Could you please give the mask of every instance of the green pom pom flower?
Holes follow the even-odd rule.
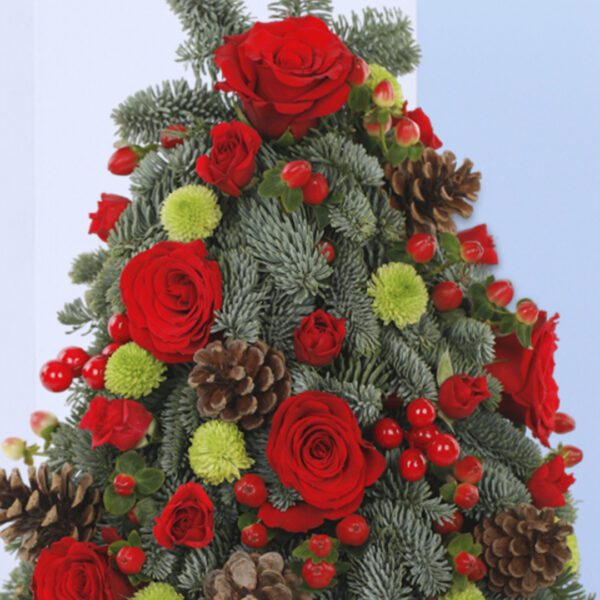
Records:
[[[393,321],[399,329],[418,322],[426,311],[428,300],[428,293],[424,282],[413,266],[402,263],[389,263],[380,267],[373,276],[368,288],[368,293],[373,299],[373,310],[386,325]]]
[[[114,394],[125,397],[137,399],[148,395],[165,380],[166,365],[155,358],[147,351],[132,342],[120,347],[109,359],[106,367],[105,380],[107,389]]]
[[[578,572],[580,567],[580,554],[578,542],[575,534],[570,534],[567,539],[567,545],[571,551],[572,555],[571,559],[567,562],[565,566],[565,570],[570,569],[574,572]]]
[[[387,80],[393,85],[395,101],[391,111],[396,114],[402,113],[403,109],[404,99],[403,91],[397,79],[385,68],[375,63],[369,64],[370,74],[366,84],[372,92],[383,80]]]
[[[189,450],[190,465],[197,476],[212,485],[218,485],[225,481],[231,482],[241,477],[240,470],[249,468],[254,464],[254,460],[247,455],[244,438],[242,433],[234,423],[230,423],[219,420],[213,420],[202,424],[196,431],[192,439],[192,444]]]
[[[154,582],[137,592],[132,598],[132,600],[184,600],[184,597],[180,594],[170,585],[163,583],[158,583]]]
[[[485,597],[482,593],[473,583],[469,583],[465,589],[461,591],[453,588],[447,595],[443,596],[442,600],[485,600]]]
[[[199,185],[187,185],[172,192],[165,201],[161,210],[161,221],[171,241],[189,242],[210,237],[218,225],[222,217],[216,194],[207,187]]]

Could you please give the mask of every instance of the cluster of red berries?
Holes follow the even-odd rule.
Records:
[[[477,582],[484,578],[487,572],[487,568],[484,562],[479,558],[465,551],[460,551],[454,558],[454,568],[457,573],[468,577],[469,581]]]
[[[313,173],[310,163],[304,160],[297,160],[286,163],[283,167],[280,175],[283,182],[291,189],[301,189],[303,196],[303,202],[308,205],[319,205],[325,201],[329,195],[329,185],[325,177],[319,173]]]
[[[237,502],[250,508],[257,509],[261,507],[267,500],[268,494],[267,488],[263,478],[255,474],[246,474],[237,481],[234,486],[234,494]],[[268,544],[269,532],[265,525],[260,522],[255,522],[243,528],[241,532],[241,539],[243,544],[248,547],[254,549],[264,548]]]

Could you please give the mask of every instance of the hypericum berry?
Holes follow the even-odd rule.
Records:
[[[12,460],[19,460],[25,457],[26,450],[27,446],[25,440],[15,437],[7,437],[2,443],[2,451],[6,457]]]
[[[93,357],[85,364],[82,372],[82,376],[86,384],[92,389],[97,391],[105,389],[105,374],[108,356],[98,355]]]
[[[119,313],[112,315],[108,323],[108,332],[113,341],[124,344],[130,341],[131,339],[129,328],[129,318],[124,314]]]
[[[398,145],[404,148],[407,148],[419,142],[421,133],[420,134],[420,129],[417,123],[411,119],[406,117],[403,117],[396,123],[394,133],[395,139]]]
[[[406,251],[416,263],[426,263],[430,262],[435,254],[436,248],[436,240],[434,236],[426,233],[418,233],[411,236],[406,245]]]
[[[391,418],[387,417],[381,419],[374,425],[373,432],[375,442],[383,449],[390,449],[397,448],[402,442],[403,436],[403,432],[398,422]]]
[[[357,547],[364,545],[369,537],[370,533],[370,528],[365,518],[357,514],[353,514],[346,517],[339,522],[336,527],[336,536],[343,545]]]
[[[475,485],[481,481],[483,474],[483,466],[480,460],[474,456],[466,456],[457,463],[454,467],[454,476],[461,482],[469,483]]]
[[[403,478],[408,481],[414,482],[422,479],[425,475],[427,467],[427,461],[425,455],[419,450],[415,448],[410,448],[403,451],[400,456],[398,462],[400,473]]]
[[[537,306],[532,300],[525,299],[518,302],[517,306],[516,315],[517,320],[522,323],[526,325],[533,325],[537,322],[539,315],[539,310]]]
[[[446,535],[460,531],[464,522],[464,518],[460,512],[456,511],[453,515],[452,519],[448,521],[434,523],[434,529],[438,534],[442,535]]]
[[[463,298],[463,293],[459,285],[451,281],[447,281],[436,284],[431,293],[431,297],[434,304],[438,311],[443,312],[451,311],[456,309],[461,305]]]
[[[268,492],[263,478],[255,474],[246,474],[237,481],[234,486],[234,492],[236,499],[239,503],[252,508],[260,508],[266,501],[268,496]]]
[[[325,177],[321,173],[316,173],[311,175],[307,183],[303,187],[302,185],[303,199],[304,203],[310,205],[318,205],[325,201],[329,194],[329,185]]]
[[[140,573],[144,564],[146,557],[142,547],[126,546],[119,550],[116,556],[116,562],[118,567],[121,572],[127,575],[134,575]]]
[[[583,454],[582,450],[577,447],[570,445],[561,447],[560,454],[563,456],[565,467],[573,467],[578,464],[583,460]]]
[[[417,398],[409,403],[406,412],[407,419],[411,426],[415,428],[421,428],[434,424],[436,417],[436,409],[432,402],[424,398]]]
[[[160,136],[160,144],[166,149],[171,149],[184,142],[184,135],[187,130],[185,126],[181,124],[173,124],[175,125],[170,125],[164,129]]]
[[[308,183],[311,176],[311,166],[309,162],[304,160],[297,160],[286,163],[281,172],[281,179],[291,188],[303,188]]]
[[[30,425],[34,434],[41,438],[48,439],[51,433],[58,427],[59,423],[58,418],[52,413],[44,411],[36,411],[31,414],[30,419]]]
[[[309,548],[313,554],[319,558],[324,558],[328,557],[331,553],[333,549],[333,541],[330,536],[323,534],[313,534],[309,540]]]
[[[507,280],[498,280],[489,284],[486,290],[486,294],[489,301],[495,305],[501,307],[507,306],[512,300],[514,296],[514,289],[511,282]]]
[[[476,263],[480,261],[484,254],[485,250],[481,243],[477,241],[466,241],[461,244],[461,257],[465,262],[472,263]]]
[[[392,83],[387,79],[380,82],[375,88],[373,94],[374,103],[381,108],[391,108],[395,102],[395,92]]]
[[[315,563],[309,558],[304,563],[302,569],[302,576],[309,587],[316,590],[323,589],[329,586],[336,574],[336,569],[334,565],[325,561],[319,563]]]
[[[479,490],[475,485],[468,483],[460,483],[457,487],[455,491],[453,500],[455,505],[464,510],[466,510],[476,505],[479,500]]]
[[[468,576],[468,579],[473,582],[479,581],[483,579],[487,573],[487,568],[484,562],[481,559],[477,558],[475,560],[475,564]]]
[[[349,75],[348,80],[351,84],[356,86],[360,86],[364,85],[369,77],[370,73],[370,69],[366,61],[360,57],[356,57],[354,61],[353,67]]]
[[[111,342],[102,350],[101,355],[104,356],[109,357],[113,355],[121,346],[123,344],[121,344],[117,342]]]
[[[120,175],[124,176],[129,175],[134,171],[137,166],[139,161],[137,153],[133,148],[126,146],[127,147],[122,147],[116,150],[111,156],[108,163],[108,168],[111,173],[115,175]]]
[[[332,264],[336,257],[335,250],[333,246],[329,241],[322,240],[318,243],[318,247],[322,256],[323,256],[328,264]]]
[[[244,528],[241,533],[241,542],[249,548],[256,549],[264,548],[268,542],[268,532],[266,527],[261,523],[255,523]]]
[[[410,444],[420,450],[425,451],[435,438],[439,436],[441,432],[436,425],[432,424],[421,428],[415,428],[408,432],[407,437]]]
[[[448,467],[454,464],[457,460],[460,454],[460,447],[456,439],[452,436],[448,434],[439,434],[429,445],[426,451],[428,459],[435,465],[441,467]]]
[[[136,483],[135,478],[131,475],[121,473],[116,475],[113,481],[113,486],[115,491],[118,495],[125,496],[129,496],[133,494],[135,487]]]
[[[476,557],[469,553],[464,551],[460,551],[454,558],[454,566],[456,571],[458,574],[468,576],[476,566]]]
[[[137,515],[135,511],[135,507],[127,513],[127,516],[131,523],[135,525],[139,525],[139,521],[137,517]]]
[[[61,362],[69,366],[72,370],[74,378],[81,376],[82,370],[85,363],[89,360],[90,356],[82,347],[71,346],[63,349],[58,355],[57,359]]]
[[[560,434],[564,434],[572,432],[576,428],[576,423],[574,418],[566,413],[559,412],[554,415],[554,425],[553,429],[555,433]]]
[[[390,114],[388,118],[384,124],[380,123],[377,119],[367,116],[363,121],[363,125],[367,133],[370,137],[379,138],[390,130],[392,126],[392,118]]]
[[[73,370],[69,366],[62,362],[57,360],[53,360],[44,364],[40,372],[40,379],[43,386],[50,391],[55,392],[62,392],[69,388],[73,380]]]

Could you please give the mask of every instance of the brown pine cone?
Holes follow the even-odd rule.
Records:
[[[429,148],[424,151],[421,158],[415,161],[407,160],[395,167],[389,164],[384,167],[385,175],[388,185],[391,206],[403,212],[406,217],[408,235],[418,232],[432,233],[441,232],[453,232],[457,229],[452,216],[459,215],[465,218],[471,216],[473,209],[471,203],[476,200],[480,188],[481,172],[472,172],[473,163],[468,159],[457,169],[456,156],[448,150],[441,155]]]
[[[572,558],[567,543],[567,538],[572,532],[572,527],[561,521],[557,521],[554,510],[547,508],[540,510],[529,504],[523,504],[516,508],[501,513],[492,518],[487,518],[477,525],[474,532],[476,541],[483,546],[483,558],[489,569],[489,577],[488,586],[492,591],[502,593],[509,597],[532,597],[536,591],[551,586],[563,571],[567,562]]]
[[[92,487],[93,481],[92,477],[86,474],[79,478],[77,485],[73,482],[73,467],[65,464],[60,472],[49,472],[47,464],[42,464],[37,471],[31,466],[28,473],[29,485],[24,483],[17,468],[7,477],[4,470],[0,470],[0,524],[11,523],[0,534],[7,543],[20,540],[19,556],[22,560],[33,562],[42,549],[63,538],[69,536],[80,541],[89,541],[93,536],[102,505],[101,492]]]
[[[197,408],[202,417],[217,417],[225,421],[238,423],[243,429],[250,430],[260,427],[264,421],[264,416],[273,411],[278,404],[291,394],[291,378],[286,366],[284,354],[261,341],[250,343],[239,340],[228,340],[224,343],[220,341],[213,342],[197,352],[194,359],[197,364],[190,375],[189,382],[198,394]]]

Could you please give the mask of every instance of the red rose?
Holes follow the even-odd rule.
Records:
[[[240,98],[246,115],[260,133],[269,138],[278,138],[289,129],[297,139],[305,135],[309,129],[317,125],[319,118],[336,112],[346,103],[350,90],[348,80],[354,64],[354,57],[338,36],[332,33],[323,21],[313,16],[306,16],[275,22],[257,23],[248,31],[239,35],[227,37],[225,44],[216,50],[215,63],[221,70],[225,81],[217,84],[216,89],[228,92],[235,92]]]
[[[346,319],[339,319],[319,308],[310,315],[304,318],[294,334],[294,346],[296,357],[299,362],[319,367],[329,364],[340,354],[342,346],[346,333]]]
[[[195,352],[206,345],[215,316],[215,312],[220,309],[222,304],[221,273],[217,262],[209,259],[204,243],[199,241],[189,243],[161,242],[134,257],[126,266],[121,276],[120,283],[123,301],[127,309],[131,337],[139,345],[149,351],[158,359],[169,363],[190,362]]]
[[[554,429],[554,416],[559,407],[558,387],[554,378],[554,353],[557,347],[557,337],[555,331],[558,314],[548,321],[546,313],[542,311],[533,329],[531,347],[524,349],[515,335],[496,337],[496,361],[487,366],[487,370],[501,382],[504,390],[500,410],[505,416],[518,423],[525,424],[544,445],[549,446],[548,437]]]
[[[373,484],[382,474],[386,467],[385,458],[368,442],[363,439],[356,417],[345,401],[331,394],[313,391],[308,391],[289,398],[282,403],[274,415],[267,447],[267,458],[284,486],[298,490],[304,502],[284,513],[267,504],[260,509],[259,516],[268,527],[278,527],[288,531],[305,531],[320,525],[327,519],[339,519],[356,511],[362,504],[365,488]]]
[[[561,507],[565,505],[565,494],[569,488],[575,481],[573,475],[566,474],[564,460],[561,455],[558,455],[550,461],[541,465],[533,474],[528,483],[528,488],[532,496],[534,505],[539,508],[550,507],[550,508]]]
[[[476,261],[479,264],[486,264],[493,265],[498,264],[498,257],[495,248],[493,237],[487,233],[487,224],[482,224],[458,233],[457,236],[461,243],[470,242],[479,242],[484,250],[482,257]]]
[[[153,421],[153,416],[137,401],[125,399],[119,399],[109,400],[103,397],[96,397],[90,402],[89,406],[80,423],[80,429],[92,432],[92,448],[107,444],[112,444],[123,452],[134,449],[143,439]]]
[[[261,137],[254,129],[243,123],[234,120],[230,123],[223,123],[216,126],[210,131],[213,143],[210,155],[203,155],[198,158],[196,168],[198,176],[231,196],[240,196],[242,189],[250,183],[256,171],[256,157],[262,142]]]
[[[122,213],[130,204],[130,200],[122,196],[114,194],[101,194],[101,199],[98,203],[96,213],[90,213],[91,225],[90,223],[89,234],[97,234],[100,239],[106,242],[110,233],[119,219]]]
[[[155,525],[153,529],[154,536],[158,544],[169,549],[175,546],[186,546],[192,548],[202,548],[208,545],[213,540],[214,516],[214,505],[200,484],[191,482],[179,487],[159,516],[155,518]]]
[[[481,402],[489,398],[490,394],[485,377],[472,377],[465,374],[459,374],[450,377],[444,381],[440,388],[438,396],[438,406],[447,416],[453,419],[461,419],[466,418],[474,412]]]
[[[134,591],[127,579],[110,566],[106,549],[89,542],[79,542],[67,537],[42,550],[34,571],[31,586],[35,600],[124,600],[131,597]]]
[[[411,111],[406,110],[407,103],[404,104],[404,116],[416,122],[420,130],[420,141],[427,147],[434,149],[439,149],[443,144],[441,140],[435,135],[430,119],[421,108],[417,108]]]

